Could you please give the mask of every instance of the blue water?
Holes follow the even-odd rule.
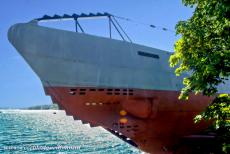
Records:
[[[113,154],[111,153],[119,154],[119,153],[123,154],[132,153],[137,154],[141,153],[141,151],[133,147],[116,137],[112,135],[101,127],[90,128],[89,125],[83,124],[79,121],[74,121],[72,117],[66,116],[64,111],[55,111],[58,114],[53,114],[54,111],[39,111],[19,110],[0,110],[0,153],[57,153],[61,154],[72,153],[101,154]]]

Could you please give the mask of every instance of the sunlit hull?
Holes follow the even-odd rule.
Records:
[[[158,153],[170,152],[182,137],[197,133],[207,128],[208,124],[202,123],[196,126],[193,121],[194,116],[204,110],[210,102],[210,98],[199,95],[197,96],[191,95],[189,101],[185,102],[178,100],[178,95],[182,85],[182,79],[185,75],[179,77],[175,77],[173,69],[169,68],[168,64],[168,60],[170,53],[156,49],[126,42],[89,35],[42,27],[34,23],[29,23],[25,24],[19,24],[10,28],[8,35],[10,41],[19,52],[25,59],[35,72],[39,76],[47,94],[51,96],[53,102],[58,104],[69,115],[93,126],[101,126],[113,133],[127,142],[147,152]],[[223,91],[229,92],[226,87],[222,87]]]

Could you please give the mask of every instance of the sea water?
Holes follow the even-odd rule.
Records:
[[[66,116],[65,111],[55,110],[0,110],[0,153],[55,153],[64,154],[68,153],[103,154],[117,154],[122,153],[126,154],[131,153],[137,154],[142,152],[116,137],[100,127],[96,127],[92,128],[86,124],[82,124],[81,121],[76,121],[70,116]]]

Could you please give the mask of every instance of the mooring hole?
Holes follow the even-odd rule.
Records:
[[[71,87],[70,91],[76,91],[78,89],[72,88]]]

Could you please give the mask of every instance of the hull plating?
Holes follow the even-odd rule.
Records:
[[[73,115],[74,119],[83,121],[83,123],[88,123],[92,126],[101,126],[130,143],[130,141],[125,138],[130,138],[132,145],[136,145],[141,149],[148,152],[155,153],[164,152],[162,148],[172,149],[180,140],[184,136],[198,133],[208,127],[207,123],[202,123],[198,125],[194,124],[193,119],[195,115],[203,111],[212,98],[191,95],[191,98],[188,102],[178,101],[178,92],[170,91],[156,91],[148,90],[126,89],[81,88],[55,87],[46,87],[47,94],[51,96],[54,102],[56,102],[61,108],[65,110],[68,115]],[[121,114],[121,110],[127,112],[126,114]]]
[[[66,110],[66,113],[93,126],[101,126],[133,145],[137,146],[145,151],[154,153],[160,153],[164,147],[170,149],[178,143],[181,137],[199,132],[209,125],[202,123],[196,126],[193,121],[194,116],[204,110],[212,98],[191,95],[188,102],[179,101],[178,96],[179,92],[183,86],[182,79],[188,74],[184,74],[180,77],[175,77],[173,69],[169,68],[168,60],[171,53],[157,49],[131,43],[84,34],[42,27],[34,23],[27,23],[23,24],[16,24],[9,29],[8,36],[9,40],[28,63],[41,80],[47,94],[50,95],[54,103],[58,103],[61,108]],[[219,88],[219,92],[230,93],[230,80]]]

